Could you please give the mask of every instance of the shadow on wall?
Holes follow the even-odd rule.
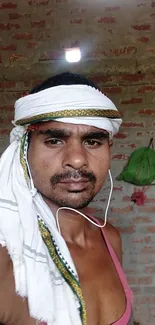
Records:
[[[140,323],[135,321],[134,320],[134,325],[140,325]]]

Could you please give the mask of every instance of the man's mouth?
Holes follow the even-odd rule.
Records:
[[[69,178],[71,179],[66,179],[62,181],[58,182],[61,184],[68,190],[71,191],[81,191],[87,188],[88,184],[90,181],[88,179],[80,178]]]

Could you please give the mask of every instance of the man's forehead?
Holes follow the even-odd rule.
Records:
[[[77,133],[75,132],[82,133],[97,132],[101,132],[108,133],[106,130],[92,126],[78,123],[80,124],[67,123],[56,121],[47,121],[49,122],[45,122],[39,123],[38,128],[37,126],[38,131],[55,130],[59,129],[62,130],[63,130],[72,134],[73,133]]]

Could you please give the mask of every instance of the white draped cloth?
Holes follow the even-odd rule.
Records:
[[[29,186],[26,181],[20,159],[21,138],[26,131],[27,126],[16,126],[11,133],[11,143],[2,156],[0,162],[0,244],[6,247],[13,264],[16,293],[22,297],[26,297],[28,301],[29,311],[30,315],[39,321],[47,322],[47,325],[81,325],[82,323],[79,311],[79,302],[77,297],[66,282],[52,259],[46,246],[41,236],[38,225],[38,216],[40,216],[50,231],[62,255],[77,280],[78,276],[72,259],[70,253],[64,240],[57,229],[55,219],[51,211],[33,185],[33,181],[30,175]],[[58,110],[62,108],[67,109],[63,103],[63,97],[59,88],[58,96],[52,97],[52,88],[20,99],[16,102],[15,119],[15,124],[18,119],[29,117],[29,108],[32,117],[43,112],[45,113],[55,109],[51,106],[56,102],[55,108]],[[110,120],[101,118],[92,118],[89,124],[89,118],[82,118],[82,123],[98,127],[103,128],[113,135],[119,128],[121,121],[116,119],[113,124]],[[76,106],[80,108],[80,101],[78,105],[78,97],[74,96],[74,88],[69,87],[72,89],[72,98],[69,100],[72,104],[72,109]],[[96,94],[95,107],[101,107],[101,96],[99,92],[95,90]],[[89,93],[84,99],[88,102],[85,106],[86,109],[90,107]],[[72,119],[72,123],[79,123],[79,118]],[[94,88],[88,87],[91,94],[91,88],[94,97]],[[105,96],[103,95],[103,103],[106,106]],[[97,98],[100,101],[98,106]],[[82,93],[82,86],[80,90]],[[77,88],[79,94],[79,88]],[[109,103],[109,109],[111,108]]]
[[[47,324],[58,325],[81,325],[81,321],[78,309],[78,302],[76,297],[63,278],[52,260],[39,232],[37,214],[41,217],[48,227],[53,236],[65,259],[75,273],[76,271],[68,249],[64,240],[57,230],[55,219],[52,213],[38,192],[34,190],[31,192],[27,186],[19,157],[20,145],[20,141],[14,141],[2,156],[0,163],[0,180],[2,185],[0,188],[0,244],[7,247],[11,259],[13,263],[16,291],[20,296],[28,298],[29,311],[31,316],[38,320],[47,322]]]

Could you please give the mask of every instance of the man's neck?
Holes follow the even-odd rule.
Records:
[[[58,214],[58,220],[60,228],[61,234],[66,242],[69,244],[75,244],[82,247],[89,245],[89,238],[92,232],[93,230],[93,233],[96,229],[96,227],[91,224],[87,219],[79,214],[78,211],[86,215],[87,215],[87,208],[81,209],[74,211],[67,209],[63,208],[65,209],[60,210]],[[43,196],[44,200],[51,210],[54,216],[56,216],[56,212],[60,207],[54,203],[49,199]]]

